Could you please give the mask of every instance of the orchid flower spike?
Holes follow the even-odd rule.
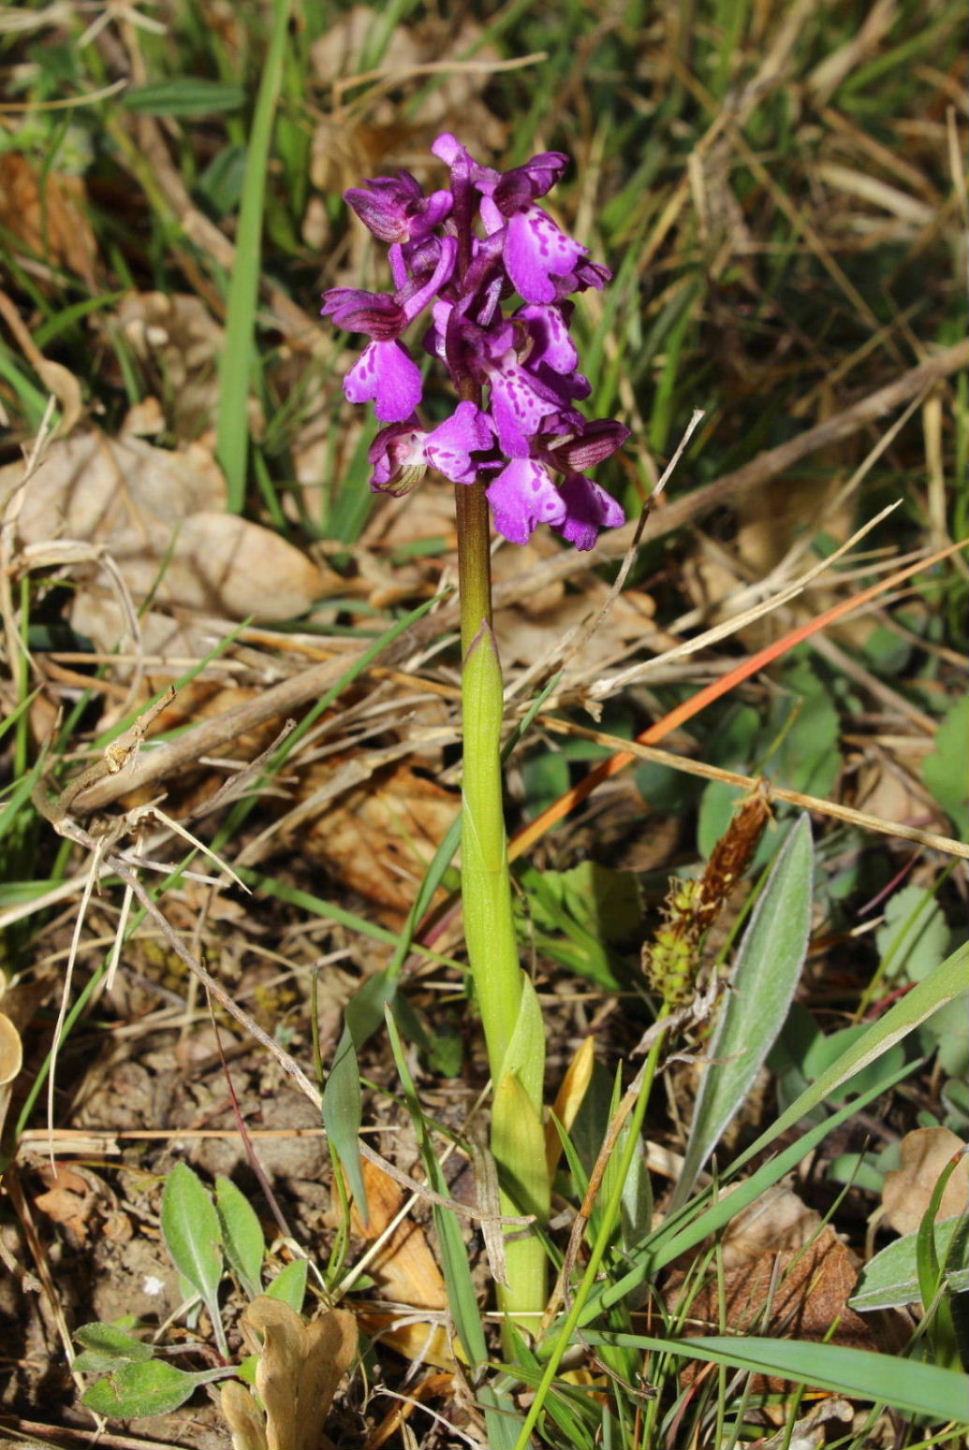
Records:
[[[591,392],[569,332],[573,308],[568,296],[611,281],[609,269],[588,260],[588,250],[566,234],[538,204],[560,177],[569,159],[560,152],[543,153],[504,174],[478,163],[454,136],[445,132],[430,149],[451,171],[451,187],[425,195],[411,173],[371,180],[345,193],[347,202],[376,238],[387,243],[395,290],[387,295],[344,287],[324,293],[323,315],[371,339],[344,379],[345,396],[354,403],[371,402],[382,425],[370,450],[372,489],[398,494],[410,490],[431,467],[455,483],[488,482],[487,495],[496,529],[510,541],[523,544],[540,523],[550,524],[581,551],[593,548],[599,531],[625,522],[622,506],[586,474],[622,446],[630,431],[612,419],[589,420],[574,406]],[[445,366],[460,399],[451,415],[435,427],[425,428],[418,413],[423,397],[422,374],[401,336],[425,313],[429,319],[422,346]]]

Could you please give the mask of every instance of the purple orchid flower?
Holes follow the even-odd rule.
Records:
[[[560,152],[545,152],[504,173],[478,163],[454,136],[445,132],[430,149],[451,170],[451,188],[425,195],[410,172],[372,180],[345,193],[348,203],[373,234],[388,245],[394,291],[387,295],[340,287],[325,294],[322,312],[346,330],[364,333],[370,341],[344,378],[344,391],[351,402],[373,401],[382,428],[370,449],[373,489],[399,494],[414,486],[430,467],[458,485],[484,482],[496,529],[512,542],[525,543],[539,523],[550,524],[579,549],[592,549],[599,531],[624,522],[622,506],[585,474],[623,445],[629,431],[613,419],[586,420],[574,405],[592,392],[569,331],[573,308],[569,294],[604,286],[612,276],[537,205],[563,174],[569,159]],[[429,309],[431,321],[422,341],[426,351],[443,363],[462,399],[449,418],[427,429],[418,415],[423,393],[421,373],[401,337]],[[506,316],[501,304],[516,293],[523,304]]]

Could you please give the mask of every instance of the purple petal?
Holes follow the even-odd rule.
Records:
[[[496,529],[511,542],[525,545],[538,523],[561,524],[565,516],[565,505],[546,469],[534,460],[520,459],[509,464],[487,489],[487,496],[492,512]]]
[[[531,304],[519,310],[517,316],[525,320],[534,345],[529,357],[529,366],[534,367],[542,363],[555,372],[561,374],[573,374],[579,366],[579,354],[569,334],[567,321],[560,306],[545,304]]]
[[[350,402],[359,403],[374,400],[377,419],[387,423],[401,422],[409,418],[420,403],[422,395],[421,372],[398,341],[386,342],[371,342],[346,376],[344,383],[345,394]]]
[[[489,450],[493,443],[493,426],[488,416],[471,401],[461,401],[452,416],[427,435],[425,449],[428,462],[452,482],[473,483],[478,477],[480,464],[472,461],[471,453]]]
[[[364,187],[350,189],[344,193],[345,199],[371,232],[384,242],[395,243],[418,240],[428,235],[447,217],[454,202],[450,191],[439,191],[426,198],[416,179],[408,172],[402,171],[397,178],[378,178],[369,180]]]
[[[625,521],[624,509],[606,491],[584,476],[578,473],[569,475],[558,487],[567,515],[559,527],[564,537],[581,551],[588,551],[595,545],[600,529],[617,527]]]
[[[557,289],[550,277],[571,272],[588,249],[568,237],[541,208],[531,207],[509,218],[504,250],[505,266],[512,283],[526,302],[550,303],[556,299]]]
[[[559,179],[567,166],[569,158],[562,152],[547,152],[536,156],[524,165],[504,173],[494,191],[494,199],[506,216],[528,205],[539,197],[545,195]]]
[[[429,277],[417,284],[415,290],[406,289],[401,298],[404,314],[410,322],[432,301],[447,283],[453,272],[457,255],[457,240],[452,237],[445,237],[439,241],[439,252],[434,270]]]
[[[509,458],[526,458],[530,451],[529,441],[540,431],[543,420],[559,408],[559,400],[552,391],[514,359],[514,354],[509,354],[500,367],[489,371],[491,386],[491,412],[497,427],[501,449]]]

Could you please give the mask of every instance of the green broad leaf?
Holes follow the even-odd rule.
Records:
[[[894,1241],[872,1258],[861,1272],[856,1291],[849,1300],[849,1307],[861,1313],[921,1303],[917,1258],[918,1230]],[[966,1253],[969,1246],[969,1219],[963,1214],[934,1223],[935,1252],[939,1263],[949,1265],[945,1271],[948,1287],[953,1292],[960,1292],[969,1287],[969,1269],[965,1268]]]
[[[278,1299],[287,1304],[298,1314],[302,1312],[305,1296],[308,1272],[308,1261],[304,1259],[295,1259],[281,1270],[265,1291],[267,1296]]]
[[[247,1199],[233,1182],[220,1174],[216,1179],[215,1201],[226,1258],[246,1293],[252,1298],[261,1293],[262,1266],[266,1248],[264,1235],[258,1217]]]
[[[781,738],[768,763],[766,773],[787,788],[822,797],[827,796],[834,785],[841,767],[839,747],[840,721],[827,683],[807,659],[800,658],[784,670],[783,684],[794,696],[779,700],[777,709],[772,712],[771,723]]]
[[[803,1058],[803,1069],[809,1081],[819,1078],[857,1042],[863,1038],[868,1029],[865,1023],[843,1029],[828,1035],[819,1035]],[[829,1094],[828,1100],[840,1104],[865,1093],[885,1071],[900,1069],[906,1060],[905,1048],[897,1042],[878,1060],[869,1064]]]
[[[235,1370],[226,1368],[197,1372],[185,1372],[162,1360],[152,1360],[148,1362],[126,1364],[108,1377],[91,1386],[82,1396],[82,1403],[95,1413],[117,1419],[134,1419],[169,1413],[184,1404],[200,1386],[225,1378]]]
[[[952,1078],[964,1084],[969,1072],[969,991],[941,1009],[919,1030],[918,1039],[920,1048],[928,1055],[937,1050],[939,1066]]]
[[[127,109],[140,114],[190,119],[196,117],[240,111],[245,102],[245,93],[240,86],[206,79],[187,77],[179,77],[129,90],[121,99],[121,104]]]
[[[686,1202],[699,1173],[742,1103],[784,1024],[804,962],[810,931],[813,872],[813,854],[809,819],[805,813],[796,822],[779,852],[765,887],[755,907],[738,950],[731,987],[708,1049],[709,1062],[701,1082],[683,1168],[671,1204],[671,1212]]]
[[[345,1173],[363,1223],[369,1221],[359,1145],[359,1134],[362,1123],[362,1096],[356,1052],[349,1028],[345,1026],[335,1053],[323,1093],[322,1114],[330,1146],[337,1157]]]
[[[837,1345],[752,1337],[706,1336],[674,1341],[630,1334],[605,1335],[589,1332],[585,1337],[590,1344],[626,1344],[639,1349],[689,1358],[755,1373],[778,1376],[800,1384],[890,1406],[904,1413],[926,1415],[933,1422],[969,1423],[969,1375],[917,1361]]]
[[[222,1236],[219,1218],[210,1195],[192,1169],[184,1163],[177,1163],[170,1172],[163,1195],[161,1211],[161,1228],[170,1256],[177,1269],[208,1307],[216,1303],[218,1287],[223,1269]]]
[[[884,972],[891,980],[903,975],[909,981],[922,981],[944,958],[949,947],[951,934],[937,901],[920,886],[909,885],[896,892],[886,904],[884,920],[874,935]]]
[[[747,1162],[799,1121],[805,1114],[830,1097],[868,1065],[885,1057],[891,1048],[932,1017],[934,1013],[964,991],[969,959],[969,944],[962,944],[928,978],[918,983],[879,1018],[784,1111],[767,1132],[745,1151],[734,1166]]]
[[[562,753],[546,750],[527,757],[521,765],[521,772],[524,790],[525,808],[528,820],[534,818],[555,801],[568,789],[570,778],[570,765]]]
[[[138,1339],[116,1325],[95,1322],[79,1327],[74,1333],[74,1337],[83,1347],[83,1352],[75,1357],[73,1367],[83,1373],[103,1373],[118,1366],[119,1362],[143,1362],[153,1358],[155,1347]]]
[[[969,753],[965,747],[969,736],[969,697],[964,696],[947,712],[936,733],[934,749],[922,762],[922,779],[934,798],[950,817],[961,840],[969,840]]]

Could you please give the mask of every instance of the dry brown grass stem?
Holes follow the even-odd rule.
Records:
[[[785,443],[765,451],[740,468],[658,508],[651,519],[650,534],[654,539],[695,523],[719,507],[732,505],[814,454],[857,434],[939,381],[969,367],[969,339],[946,348],[845,409]],[[633,522],[600,536],[596,549],[586,556],[564,551],[521,577],[496,585],[495,602],[499,605],[533,593],[594,564],[624,556],[634,536],[637,525]]]
[[[861,828],[906,841],[962,859],[969,860],[969,844],[917,827],[888,821],[831,801],[770,785],[771,798]],[[654,747],[645,746],[602,732],[549,716],[541,716],[543,728],[553,733],[586,739],[618,753],[624,753],[706,779],[718,781],[746,790],[753,790],[759,783],[758,779],[674,754]]]
[[[969,366],[969,340],[946,349],[836,415],[784,444],[764,452],[747,465],[656,510],[650,523],[653,538],[699,520],[716,507],[734,502],[777,477],[812,454],[852,436],[939,381]],[[122,778],[107,778],[79,796],[74,808],[84,813],[99,809],[133,789],[164,780],[205,754],[211,753],[268,720],[291,712],[332,686],[349,666],[347,656],[323,661],[262,693],[258,698],[199,725],[193,731],[140,757]],[[495,604],[514,602],[600,562],[625,556],[636,534],[637,522],[603,535],[591,556],[566,550],[519,577],[495,586]],[[449,602],[417,624],[395,652],[445,632],[457,622],[456,606]]]

